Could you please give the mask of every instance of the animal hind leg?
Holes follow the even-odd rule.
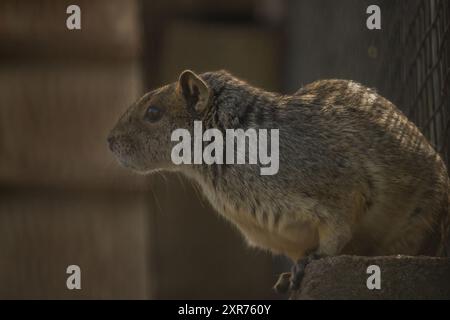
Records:
[[[290,273],[282,273],[274,287],[275,291],[279,293],[285,293],[289,290],[292,291],[296,291],[300,288],[302,279],[303,279],[306,267],[309,263],[322,257],[338,255],[351,238],[351,229],[349,225],[341,222],[335,223],[329,222],[319,226],[319,246],[304,257],[295,262]]]

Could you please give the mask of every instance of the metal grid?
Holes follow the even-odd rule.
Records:
[[[390,2],[383,12],[384,22],[382,36],[389,35],[389,41],[379,38],[380,48],[380,59],[381,69],[379,82],[381,91],[395,103],[421,130],[433,145],[443,156],[449,169],[450,152],[449,148],[450,124],[450,0],[397,0]]]

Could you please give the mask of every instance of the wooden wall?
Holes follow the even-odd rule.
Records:
[[[277,35],[258,26],[239,23],[216,23],[179,19],[194,8],[189,1],[149,2],[110,0],[81,1],[27,0],[21,1],[5,0],[0,3],[0,149],[0,298],[66,299],[91,298],[138,299],[157,298],[273,298],[271,287],[277,276],[273,273],[271,255],[248,249],[237,231],[215,213],[186,179],[172,175],[143,178],[119,167],[107,149],[105,137],[122,112],[145,91],[177,78],[179,72],[186,68],[202,71],[226,68],[258,85],[273,90],[279,88]],[[66,6],[77,3],[82,9],[82,31],[66,30]],[[82,290],[66,290],[66,267],[72,264],[80,265],[82,273]],[[219,9],[234,15],[252,10],[252,1],[233,1]],[[209,2],[203,1],[196,8],[205,8]]]
[[[149,202],[145,196],[145,183],[118,168],[107,149],[105,138],[121,111],[142,93],[139,57],[140,47],[139,27],[137,23],[138,8],[136,1],[104,0],[76,2],[82,9],[82,31],[69,31],[66,27],[66,8],[73,1],[15,1],[5,0],[0,5],[0,167],[0,298],[151,298],[151,280],[148,276],[149,268],[148,214]],[[82,290],[69,291],[66,287],[66,267],[72,264],[80,265],[82,275]]]
[[[272,267],[272,258],[269,253],[247,248],[239,232],[225,220],[217,215],[190,182],[178,175],[167,175],[163,177],[152,177],[150,183],[152,192],[157,202],[154,209],[154,239],[156,243],[153,265],[158,275],[156,287],[157,296],[163,298],[206,298],[210,299],[229,298],[275,298],[271,288],[277,277]],[[191,69],[199,73],[213,70],[226,69],[258,86],[271,90],[280,89],[280,38],[276,31],[249,20],[253,13],[253,1],[231,1],[218,6],[217,2],[177,0],[157,5],[147,2],[143,7],[144,14],[151,23],[144,36],[145,44],[149,49],[147,61],[158,60],[158,67],[150,66],[149,71],[144,77],[150,86],[175,81],[184,69]]]

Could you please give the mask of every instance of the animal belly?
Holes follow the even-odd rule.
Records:
[[[249,245],[253,247],[256,247],[268,250],[276,254],[283,254],[295,261],[301,258],[313,249],[317,248],[319,240],[317,230],[309,223],[295,223],[283,228],[272,230],[270,228],[253,223],[236,223],[237,226],[244,235]]]

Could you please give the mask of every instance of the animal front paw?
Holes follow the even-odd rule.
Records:
[[[321,256],[315,253],[313,253],[303,258],[298,260],[292,267],[290,272],[282,273],[279,277],[276,283],[273,288],[276,292],[280,294],[284,294],[289,291],[293,292],[294,291],[298,291],[300,288],[301,282],[304,276],[306,267],[311,261],[321,258]]]
[[[288,292],[290,286],[291,272],[287,272],[280,274],[280,275],[277,281],[273,287],[276,293],[280,294],[284,294]]]
[[[320,254],[314,253],[311,254],[298,260],[293,266],[291,272],[291,276],[289,290],[292,291],[298,291],[300,288],[301,282],[303,279],[305,272],[306,267],[309,263],[313,261],[321,258]]]

